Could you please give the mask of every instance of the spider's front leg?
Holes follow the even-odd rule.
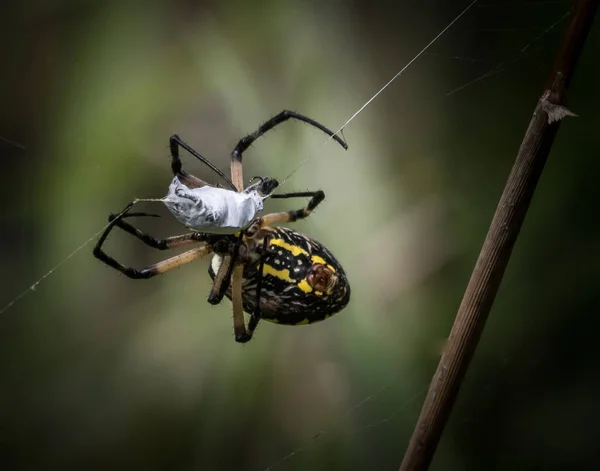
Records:
[[[288,110],[284,110],[264,123],[259,126],[259,128],[250,134],[240,139],[231,153],[231,179],[235,187],[239,191],[243,191],[242,174],[242,160],[244,152],[260,137],[277,126],[290,119],[293,119],[304,122],[320,130],[338,142],[344,149],[348,148],[346,142],[335,133],[321,124],[314,120],[298,113]]]
[[[277,115],[271,118],[264,123],[260,125],[258,129],[250,134],[242,138],[237,144],[232,152],[232,160],[237,160],[241,163],[243,153],[253,144],[255,140],[264,135],[265,133],[286,121],[292,119],[304,122],[320,130],[338,142],[344,149],[348,148],[347,143],[335,133],[316,121],[298,113],[288,110],[284,110]]]
[[[178,177],[183,184],[190,188],[200,188],[208,185],[207,183],[183,170],[181,161],[179,155],[179,147],[183,148],[211,169],[225,180],[231,188],[236,189],[231,181],[222,171],[185,142],[176,134],[175,134],[170,137],[170,152],[172,157],[171,166],[173,174]]]

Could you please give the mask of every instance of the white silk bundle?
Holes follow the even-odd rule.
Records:
[[[168,194],[162,201],[176,218],[183,224],[192,229],[203,232],[225,234],[235,233],[247,226],[263,208],[263,197],[258,193],[256,186],[252,186],[241,192],[220,188],[213,187],[208,185],[200,188],[189,188],[180,181],[176,175],[170,185]]]

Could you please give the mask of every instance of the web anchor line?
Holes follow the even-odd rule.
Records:
[[[450,96],[476,83],[501,72],[505,70],[507,66],[524,58],[528,57],[527,50],[564,20],[571,14],[571,10],[569,10],[558,19],[550,25],[531,41],[524,46],[521,50],[505,61],[497,64],[485,73],[461,86],[454,89],[446,93],[446,96]]]
[[[389,86],[399,77],[422,55],[460,19],[464,15],[480,0],[474,0],[465,8],[439,33],[405,65],[385,84],[369,99],[335,132],[329,137],[316,149],[293,170],[289,175],[285,177],[281,184],[282,185],[286,182],[306,163],[313,157],[319,149],[325,145],[337,135],[369,105]]]
[[[0,310],[0,315],[9,309],[26,295],[36,290],[38,285],[52,274],[65,263],[73,257],[95,239],[107,228],[110,223],[107,224],[91,236],[82,244],[75,249],[55,265],[47,272],[25,290],[15,297]],[[118,215],[120,216],[125,210]]]

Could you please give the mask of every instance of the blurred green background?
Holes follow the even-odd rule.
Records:
[[[230,302],[214,307],[205,302],[211,284],[205,259],[149,281],[131,281],[92,258],[92,242],[0,316],[0,461],[3,469],[107,469],[252,470],[342,470],[397,469],[512,162],[548,74],[565,21],[544,32],[568,10],[571,1],[518,2],[483,0],[345,129],[348,152],[302,123],[287,123],[257,142],[245,156],[245,176],[268,175],[282,179],[307,160],[280,191],[323,188],[328,198],[310,218],[293,226],[328,245],[345,267],[354,291],[349,308],[325,322],[303,328],[261,324],[253,341],[243,347],[233,341]],[[5,305],[104,226],[107,216],[136,197],[162,197],[170,182],[168,137],[175,132],[224,170],[235,142],[281,109],[294,109],[336,130],[468,4],[468,0],[390,1],[91,1],[5,2],[2,7],[0,145],[3,212],[1,238],[2,278],[0,304]],[[600,28],[595,25],[569,91],[569,107],[581,117],[563,122],[479,347],[431,468],[435,470],[592,469],[600,464],[599,333],[600,190],[599,65]],[[106,248],[118,258],[140,268],[165,256],[116,231]],[[184,232],[157,202],[143,208],[165,216],[139,225],[160,237]],[[446,94],[507,61],[503,71],[451,95]],[[186,155],[185,167],[215,184],[216,177]],[[267,201],[267,210],[289,209],[289,202]]]

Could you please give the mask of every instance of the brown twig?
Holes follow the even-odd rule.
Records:
[[[548,81],[547,88],[538,101],[497,208],[460,306],[444,352],[431,382],[428,393],[399,471],[419,471],[428,469],[458,393],[461,384],[482,332],[538,181],[562,119],[573,114],[563,106],[565,93],[591,26],[600,0],[578,0]]]

